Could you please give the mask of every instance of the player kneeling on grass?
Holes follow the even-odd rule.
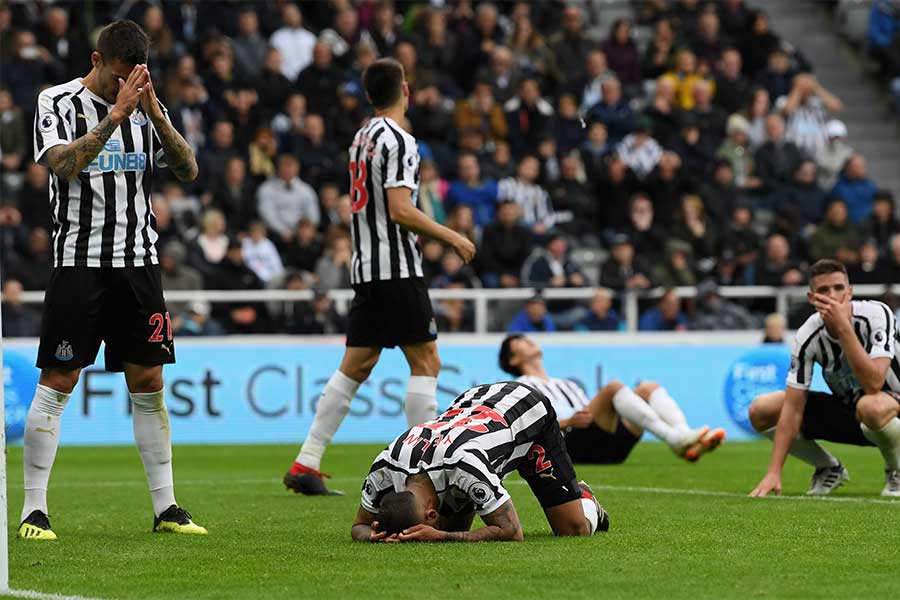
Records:
[[[618,381],[609,382],[590,401],[580,383],[573,380],[549,377],[543,365],[541,346],[531,338],[521,335],[510,335],[502,343],[499,355],[500,368],[517,377],[519,381],[539,390],[550,400],[559,418],[559,427],[563,430],[569,455],[574,463],[607,464],[623,463],[646,429],[668,444],[675,454],[691,462],[698,460],[701,455],[718,447],[725,440],[725,430],[719,429],[711,430],[708,426],[692,429],[688,426],[685,416],[675,401],[662,386],[652,381],[644,381],[633,390]]]
[[[775,441],[768,472],[750,495],[763,496],[774,490],[781,494],[781,472],[788,452],[816,468],[807,495],[826,495],[850,478],[844,466],[815,440],[822,440],[864,446],[876,445],[884,456],[886,480],[881,496],[900,496],[900,347],[895,319],[889,308],[881,302],[852,300],[852,291],[844,264],[833,260],[820,260],[810,267],[808,299],[817,311],[796,332],[786,390],[760,395],[750,404],[749,417],[755,429]],[[819,364],[831,393],[809,392],[815,362]]]
[[[447,410],[435,419],[415,426],[400,435],[377,456],[363,485],[360,505],[351,536],[356,541],[391,542],[424,541],[522,541],[523,533],[514,505],[501,480],[517,469],[542,506],[554,533],[561,536],[586,536],[609,529],[608,516],[586,483],[577,481],[552,404],[541,392],[519,382],[502,382],[474,387],[456,398]],[[476,513],[486,526],[469,531]]]

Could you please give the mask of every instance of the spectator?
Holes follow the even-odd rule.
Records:
[[[742,73],[742,60],[740,52],[735,47],[729,47],[722,52],[715,78],[716,97],[715,102],[729,114],[737,113],[745,104],[750,93],[750,88],[748,80]]]
[[[456,102],[454,113],[454,123],[457,130],[476,129],[482,132],[486,139],[498,142],[506,138],[508,130],[502,107],[495,101],[490,83],[483,81],[477,81],[472,92],[468,98]]]
[[[90,70],[91,66],[87,59],[91,52],[87,47],[86,38],[80,31],[71,30],[69,15],[65,8],[55,6],[46,8],[44,14],[44,22],[37,32],[39,47],[46,48],[59,68],[63,79],[70,79]],[[160,40],[153,35],[155,28],[147,28],[147,19],[151,12],[149,8],[145,13],[145,30],[151,38],[151,48],[161,45]],[[171,35],[169,35],[169,46],[171,46]]]
[[[741,330],[754,328],[757,324],[748,310],[739,304],[724,298],[718,293],[718,287],[714,280],[709,279],[704,281],[697,286],[697,298],[696,311],[690,329],[699,330]]]
[[[802,159],[795,168],[791,182],[780,190],[775,192],[773,204],[777,208],[788,206],[794,207],[800,215],[803,225],[818,223],[821,219],[827,193],[817,185],[817,172],[815,163],[809,159]]]
[[[504,112],[508,127],[508,139],[514,156],[520,156],[532,149],[537,147],[548,133],[554,111],[551,104],[541,96],[541,92],[536,79],[528,75],[520,82],[518,93],[504,104]]]
[[[250,221],[256,217],[255,185],[246,175],[246,162],[238,156],[232,156],[227,159],[224,179],[212,181],[211,187],[211,196],[209,205],[221,211],[234,232],[245,230]]]
[[[255,81],[259,96],[259,106],[265,111],[266,115],[272,115],[283,107],[292,93],[294,86],[293,82],[282,73],[282,65],[283,61],[281,52],[276,48],[267,48],[263,64]]]
[[[555,56],[546,43],[542,35],[534,29],[534,25],[529,17],[523,16],[515,19],[512,32],[508,40],[508,45],[513,55],[513,60],[521,70],[536,74],[546,89],[553,89],[563,77],[556,62]]]
[[[695,84],[704,78],[697,72],[697,57],[690,49],[683,48],[675,54],[674,70],[667,72],[664,77],[672,79],[675,87],[675,97],[677,106],[687,111],[694,109],[694,90]]]
[[[770,112],[771,105],[769,93],[765,88],[758,87],[752,90],[751,96],[746,109],[740,114],[745,114],[748,121],[749,127],[747,132],[750,148],[754,151],[760,147],[766,140],[766,120]]]
[[[579,116],[577,103],[575,97],[570,94],[563,94],[558,98],[557,111],[550,128],[556,145],[556,156],[563,156],[578,148],[584,138],[584,133],[582,125],[583,121]]]
[[[722,251],[720,252],[718,265],[720,281],[725,285],[750,285],[753,281],[755,264],[759,256],[760,242],[759,236],[752,227],[752,215],[749,205],[741,203],[734,206],[729,224],[725,227],[722,242]]]
[[[655,284],[667,287],[684,286],[692,286],[697,284],[698,279],[693,267],[693,256],[690,244],[684,240],[676,239],[671,239],[666,242],[665,249],[666,253],[665,260],[657,264],[653,272],[653,280]]]
[[[646,178],[657,165],[662,157],[663,150],[656,140],[651,137],[652,124],[647,117],[642,116],[637,119],[633,133],[626,135],[616,147],[617,156],[631,169],[640,180]]]
[[[474,331],[474,321],[472,311],[468,310],[464,301],[460,299],[444,299],[439,301],[435,316],[438,329],[441,332],[470,332]]]
[[[697,21],[697,29],[694,38],[693,49],[699,61],[703,62],[709,69],[720,60],[724,48],[724,44],[720,34],[720,24],[718,15],[713,10],[705,10],[700,16]]]
[[[197,75],[183,82],[178,88],[177,99],[170,107],[169,112],[173,125],[182,135],[197,155],[206,144],[206,134],[214,120],[215,109],[201,80]]]
[[[848,275],[856,285],[873,284],[887,284],[896,282],[891,277],[891,270],[888,261],[879,258],[879,250],[877,242],[871,238],[862,243],[859,249],[859,262],[848,267]]]
[[[761,190],[770,193],[789,183],[794,172],[795,167],[805,157],[795,144],[786,140],[784,136],[784,121],[778,114],[772,114],[767,117],[765,125],[768,140],[755,152],[754,157],[757,173],[762,181]]]
[[[827,122],[825,127],[826,143],[818,149],[814,157],[818,167],[820,187],[830,190],[836,183],[841,170],[854,152],[846,141],[847,129],[844,123],[838,120],[832,120]]]
[[[714,224],[711,219],[707,217],[702,200],[699,196],[691,193],[682,197],[678,222],[674,226],[671,233],[674,237],[685,241],[691,245],[693,255],[697,260],[715,261],[718,253],[719,244],[718,233]]]
[[[416,132],[416,137],[422,142],[426,142],[435,156],[443,165],[451,164],[452,151],[450,145],[454,140],[454,104],[452,100],[443,97],[437,85],[430,84],[417,87],[412,99],[414,103],[411,107],[409,118],[412,124],[412,130]]]
[[[325,122],[322,116],[318,114],[309,114],[306,119],[306,125],[303,135],[299,138],[297,146],[293,150],[295,155],[303,166],[304,170],[304,179],[315,189],[320,189],[327,182],[333,182],[342,181],[346,174],[346,163],[338,163],[340,151],[330,137],[326,136]]]
[[[680,157],[687,173],[698,183],[706,181],[711,173],[714,162],[715,147],[712,141],[712,137],[702,131],[700,119],[693,113],[684,113],[680,138],[671,146]]]
[[[656,79],[660,77],[670,69],[673,56],[673,49],[676,36],[670,20],[666,18],[660,18],[655,25],[653,38],[647,46],[642,59],[641,68],[644,79]]]
[[[547,307],[541,295],[535,295],[527,301],[523,309],[518,312],[513,318],[508,327],[508,332],[513,333],[552,332],[557,330],[556,326],[547,311]]]
[[[498,46],[491,51],[488,64],[480,69],[475,74],[476,81],[485,81],[489,83],[492,95],[498,103],[504,104],[515,95],[521,84],[521,76],[514,63],[512,53],[506,46]]]
[[[693,184],[684,174],[680,157],[676,153],[669,151],[664,151],[656,168],[645,181],[644,188],[653,202],[656,219],[665,227],[672,227],[677,220],[684,194],[693,193]]]
[[[580,112],[585,113],[603,99],[602,83],[607,79],[616,78],[616,73],[609,68],[605,53],[600,50],[593,49],[588,53],[585,68],[586,74],[584,78],[575,82],[569,86],[571,92],[575,94],[579,102]]]
[[[208,181],[224,180],[227,160],[239,154],[235,146],[235,135],[234,126],[229,120],[218,120],[212,125],[211,138],[212,143],[200,151],[198,158],[200,172],[204,174],[204,178]]]
[[[22,224],[22,215],[15,206],[7,203],[0,202],[0,272],[6,273],[11,271],[26,244],[27,230]]]
[[[276,171],[275,163],[278,152],[278,145],[274,135],[270,129],[266,127],[261,127],[256,132],[248,148],[248,169],[251,175],[258,181],[263,181],[274,176]]]
[[[577,154],[568,154],[561,161],[561,174],[559,180],[552,184],[549,188],[551,203],[556,211],[556,227],[564,233],[582,241],[590,243],[596,240],[598,232],[594,228],[594,223],[596,219],[596,193],[591,184],[586,179],[583,166],[580,161]]]
[[[160,273],[163,289],[167,291],[201,290],[204,286],[203,278],[200,272],[184,263],[187,257],[187,249],[180,241],[174,240],[163,246],[160,255]],[[167,302],[168,307],[174,315],[182,312],[188,308],[185,303]]]
[[[617,19],[612,25],[609,36],[601,46],[611,69],[617,74],[628,95],[632,95],[637,92],[642,81],[641,72],[640,54],[637,46],[631,35],[631,22],[627,19]]]
[[[346,318],[340,315],[335,308],[334,303],[324,290],[317,289],[311,304],[305,307],[297,319],[287,327],[288,333],[310,335],[329,335],[344,334],[346,330]]]
[[[588,126],[587,139],[579,146],[579,153],[588,178],[594,182],[603,177],[607,169],[607,157],[613,151],[613,147],[608,141],[606,126],[600,122],[593,122]]]
[[[303,27],[303,16],[300,10],[295,4],[289,2],[282,5],[281,9],[282,27],[275,31],[270,38],[270,44],[280,52],[282,59],[281,72],[290,81],[295,81],[299,73],[313,61],[313,49],[316,43],[316,36]]]
[[[10,55],[4,57],[2,80],[4,87],[9,90],[12,95],[14,105],[21,107],[32,107],[39,90],[46,82],[56,82],[62,80],[62,66],[45,47],[38,45],[34,32],[28,31],[19,31],[11,34],[13,42]]]
[[[264,62],[268,46],[267,40],[260,35],[258,18],[255,11],[246,6],[238,15],[237,26],[237,35],[232,41],[236,69],[239,76],[244,79],[252,79],[259,75]]]
[[[798,286],[804,283],[805,277],[797,262],[791,258],[789,241],[780,233],[771,233],[766,241],[765,254],[761,259],[755,270],[754,284],[765,286]]]
[[[756,80],[757,84],[765,88],[769,95],[770,99],[777,99],[786,95],[790,92],[794,78],[797,73],[791,66],[789,57],[783,50],[776,50],[769,55],[766,69],[757,76]]]
[[[329,232],[327,243],[327,249],[317,262],[315,271],[319,288],[327,290],[336,289],[350,289],[350,264],[352,253],[350,237],[340,229]]]
[[[2,126],[0,130],[0,165],[5,173],[19,171],[26,153],[28,140],[24,114],[22,110],[13,104],[12,96],[9,90],[5,88],[0,88],[0,122]],[[46,196],[47,187],[45,182],[43,191]]]
[[[725,136],[728,114],[724,109],[713,103],[713,96],[714,84],[711,80],[701,79],[694,83],[693,93],[694,105],[690,113],[695,118],[704,137],[709,140],[710,144],[717,146]]]
[[[900,231],[900,222],[894,214],[894,198],[889,190],[879,190],[874,196],[872,206],[872,214],[863,222],[862,233],[865,238],[875,240],[879,250],[879,255],[883,257],[887,256],[891,238]]]
[[[619,329],[620,323],[620,318],[618,312],[612,308],[612,299],[610,293],[605,289],[599,287],[591,300],[589,313],[575,324],[574,331],[615,331]]]
[[[609,139],[611,144],[616,145],[637,126],[634,114],[627,100],[623,97],[620,83],[618,79],[610,77],[605,79],[601,82],[602,96],[601,100],[589,109],[585,119],[589,122],[602,122],[606,127]],[[648,129],[653,125],[647,125]]]
[[[269,282],[284,271],[284,266],[277,249],[272,241],[266,237],[266,226],[260,221],[254,221],[249,224],[249,234],[242,241],[242,254],[244,263],[251,269],[264,284]]]
[[[779,48],[781,43],[779,38],[769,29],[769,18],[763,11],[756,11],[751,13],[748,19],[749,30],[741,41],[740,47],[744,65],[744,73],[751,78],[755,77],[766,65],[770,54]]]
[[[555,56],[563,77],[563,83],[578,81],[583,77],[585,60],[593,45],[593,41],[589,39],[585,31],[582,10],[580,6],[570,4],[565,7],[562,17],[562,29],[549,38],[550,47]]]
[[[204,212],[200,222],[200,232],[188,254],[188,264],[201,273],[207,286],[214,283],[216,269],[223,260],[228,249],[229,240],[226,234],[226,221],[222,212],[216,209],[209,209]]]
[[[867,178],[866,160],[861,154],[853,153],[845,164],[837,182],[831,191],[830,196],[840,198],[846,203],[850,219],[854,224],[861,224],[869,215],[872,209],[873,199],[877,191],[875,184]]]
[[[472,208],[464,203],[453,207],[448,215],[446,226],[467,238],[474,243],[476,243],[480,233],[480,229],[477,229]]]
[[[665,147],[670,146],[678,137],[684,112],[675,104],[675,87],[673,78],[660,77],[656,80],[652,99],[646,109],[644,114],[651,119],[653,126],[653,136]]]
[[[367,113],[364,106],[365,96],[360,84],[355,81],[346,81],[339,86],[337,91],[338,103],[328,114],[330,123],[327,128],[331,133],[334,143],[338,150],[343,153],[352,143],[355,134],[362,125]]]
[[[370,34],[380,56],[392,56],[396,47],[399,43],[405,41],[406,37],[401,31],[397,31],[396,26],[396,15],[393,2],[392,0],[378,0],[375,7],[374,20],[369,27]]]
[[[307,218],[301,218],[297,225],[297,232],[286,247],[284,254],[286,266],[311,273],[315,271],[317,261],[324,252],[324,246],[314,223]]]
[[[422,160],[420,164],[420,180],[418,190],[418,198],[419,208],[434,221],[442,224],[446,222],[446,215],[444,207],[444,200],[449,188],[449,182],[441,178],[434,161]]]
[[[760,188],[762,181],[756,174],[756,165],[749,144],[749,124],[745,118],[739,114],[734,114],[729,117],[726,127],[727,138],[719,147],[716,153],[716,157],[728,162],[731,168],[735,186],[745,190],[754,190]]]
[[[532,235],[530,230],[518,223],[521,210],[518,204],[510,200],[501,200],[497,206],[496,220],[484,228],[479,252],[481,269],[481,277],[486,287],[501,287],[508,288],[519,287],[522,268],[531,251],[532,245]]]
[[[482,180],[478,161],[475,155],[470,153],[460,154],[457,162],[458,166],[457,170],[458,178],[450,183],[446,199],[448,208],[451,209],[457,205],[465,205],[470,207],[473,213],[475,224],[479,227],[484,227],[493,220],[497,194],[497,183],[492,180]]]
[[[306,97],[309,112],[319,114],[326,114],[333,105],[336,99],[337,88],[344,81],[344,73],[333,61],[333,57],[330,46],[325,41],[318,41],[313,48],[313,58],[312,63],[305,67],[296,78],[296,89]]]
[[[455,33],[448,30],[447,11],[437,7],[430,7],[423,11],[424,30],[419,35],[415,41],[420,63],[435,72],[454,73],[458,66],[455,61],[459,51],[459,41]]]
[[[859,246],[860,238],[858,229],[848,217],[848,210],[847,205],[841,198],[834,198],[829,201],[825,211],[825,221],[818,226],[812,237],[810,245],[810,255],[813,261],[827,258],[840,260],[846,264],[856,262],[857,258],[856,250]]]
[[[523,265],[522,283],[526,286],[545,288],[561,288],[584,287],[586,281],[579,265],[570,257],[568,243],[562,235],[554,232],[549,238],[544,249],[533,252]],[[568,328],[584,315],[584,309],[571,300],[555,300],[550,303],[548,308],[553,313],[556,324],[562,328]]]
[[[841,111],[843,106],[840,100],[825,88],[811,75],[807,73],[795,75],[790,94],[776,99],[776,109],[780,110],[787,120],[786,139],[794,143],[802,151],[812,157],[825,147],[828,140],[826,124],[829,115]]]
[[[785,344],[785,335],[787,324],[786,318],[778,313],[771,313],[764,319],[764,335],[763,344]]]
[[[3,326],[3,335],[8,338],[29,337],[36,337],[40,335],[41,327],[40,315],[22,302],[22,295],[24,291],[22,283],[15,279],[6,279],[3,283],[2,288],[3,300],[2,304]]]
[[[220,322],[210,316],[211,310],[209,302],[198,300],[190,303],[187,311],[180,315],[176,316],[174,329],[177,336],[221,336],[227,333],[225,329]]]
[[[599,282],[601,286],[615,290],[634,289],[649,289],[652,285],[649,275],[650,268],[643,256],[635,256],[635,249],[627,234],[616,234],[611,243],[611,256],[603,264],[600,271]]]
[[[47,231],[44,227],[37,226],[32,228],[28,234],[27,246],[11,267],[10,272],[13,278],[18,280],[25,290],[44,290],[49,280],[53,264],[53,256],[50,237]]]
[[[736,204],[743,200],[741,191],[736,185],[731,163],[723,159],[719,159],[713,164],[712,178],[698,183],[697,190],[703,200],[707,213],[719,229],[723,229],[730,223]]]
[[[271,130],[278,138],[278,142],[281,147],[287,148],[296,147],[306,127],[307,109],[306,97],[299,93],[294,93],[288,96],[281,111],[274,116],[271,122]]]
[[[268,327],[268,315],[264,305],[260,303],[238,301],[234,302],[217,304],[213,316],[223,323],[228,333],[233,334],[239,333],[244,334],[265,333]],[[216,269],[213,277],[214,283],[214,289],[231,290],[245,290],[262,289],[263,285],[253,271],[244,264],[241,243],[236,240],[231,240],[228,244],[225,256]]]
[[[277,175],[268,179],[259,187],[257,194],[259,214],[269,229],[279,234],[284,242],[289,241],[300,219],[305,217],[315,224],[319,224],[320,216],[319,203],[315,192],[311,186],[300,179],[299,174],[300,164],[293,155],[283,154],[278,157]]]
[[[26,168],[23,186],[18,193],[18,199],[16,203],[22,216],[22,222],[29,227],[39,227],[49,228],[51,224],[50,204],[48,198],[49,169],[45,166],[37,163],[30,162]]]
[[[681,300],[673,289],[667,289],[654,307],[650,308],[640,316],[638,327],[639,331],[686,331],[688,327],[688,320],[681,308]]]
[[[469,289],[482,287],[480,281],[470,265],[466,265],[458,255],[454,252],[449,250],[445,250],[441,258],[440,265],[440,271],[431,278],[430,287],[439,288],[464,288]]]
[[[627,226],[624,231],[632,243],[637,255],[652,263],[662,258],[666,241],[666,234],[664,230],[655,220],[654,207],[647,193],[640,192],[632,196],[628,202],[629,209]]]
[[[522,158],[518,166],[515,178],[506,178],[497,183],[497,200],[511,200],[517,203],[521,209],[520,220],[536,234],[543,234],[554,225],[556,216],[550,201],[548,193],[540,186],[535,183],[540,172],[540,164],[537,158],[531,154]]]

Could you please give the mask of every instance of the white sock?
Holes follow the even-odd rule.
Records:
[[[669,394],[666,389],[660,386],[649,395],[648,402],[649,406],[668,424],[674,428],[684,431],[689,429],[685,415],[675,401]]]
[[[612,401],[617,414],[641,428],[650,432],[673,447],[679,443],[683,436],[683,432],[669,425],[641,398],[628,387],[623,386],[614,396]]]
[[[838,465],[840,462],[815,440],[809,440],[800,435],[798,435],[789,448],[789,453],[795,457],[817,468],[824,468]],[[774,427],[760,433],[774,442],[776,428]]]
[[[894,470],[900,469],[900,419],[895,417],[888,422],[881,430],[872,430],[864,424],[860,425],[865,437],[876,445],[881,452],[884,458],[886,468]]]
[[[130,393],[133,413],[133,425],[135,441],[143,463],[152,499],[155,515],[158,516],[173,504],[177,504],[175,499],[172,466],[172,456],[169,419],[164,397],[164,388],[156,392],[146,393]]]
[[[582,498],[581,501],[585,518],[591,524],[591,534],[596,533],[599,521],[599,514],[594,500],[590,498]]]
[[[71,394],[60,392],[39,384],[36,389],[26,420],[24,436],[23,460],[25,497],[20,521],[25,519],[34,509],[47,513],[47,488],[58,445],[60,430],[60,419]]]
[[[319,399],[313,423],[297,457],[295,461],[318,471],[325,450],[348,412],[353,398],[361,383],[354,380],[337,370],[329,380]]]
[[[413,375],[409,379],[406,392],[405,405],[405,410],[408,425],[411,427],[433,419],[437,416],[437,403],[436,399],[437,383],[437,378],[433,377]]]

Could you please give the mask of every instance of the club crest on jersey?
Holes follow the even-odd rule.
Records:
[[[68,362],[74,358],[74,353],[71,344],[66,340],[62,340],[57,347],[54,357],[58,360],[64,362]]]
[[[39,124],[39,128],[42,132],[46,133],[54,129],[58,125],[59,121],[56,115],[51,113],[47,113],[40,118]]]
[[[429,326],[429,334],[432,335],[437,335],[437,328],[436,321],[433,317],[430,321]]]
[[[143,126],[147,124],[148,118],[141,107],[137,107],[131,115],[130,120],[134,125],[139,126]]]

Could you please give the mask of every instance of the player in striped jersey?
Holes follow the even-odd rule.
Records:
[[[755,430],[775,441],[768,472],[750,495],[763,496],[772,491],[781,494],[781,470],[789,453],[813,466],[815,471],[807,494],[822,495],[830,493],[850,477],[842,464],[815,440],[822,440],[864,446],[878,446],[885,461],[885,483],[881,496],[900,496],[900,340],[895,317],[887,306],[881,302],[853,300],[851,287],[844,264],[833,260],[820,260],[810,267],[808,300],[817,310],[797,332],[793,344],[786,390],[760,395],[751,403],[749,415]],[[830,393],[809,392],[814,364],[819,364]]]
[[[157,236],[150,203],[153,166],[168,166],[181,181],[196,179],[197,164],[190,147],[170,123],[165,109],[156,97],[146,64],[150,42],[145,32],[132,21],[117,21],[102,29],[92,58],[93,69],[84,77],[44,90],[38,97],[34,131],[34,159],[50,167],[50,210],[53,220],[54,266],[46,292],[37,364],[42,373],[26,422],[23,453],[25,498],[18,536],[30,540],[56,540],[47,517],[47,488],[58,445],[60,418],[83,367],[93,364],[102,341],[106,342],[105,366],[108,371],[124,371],[132,407],[135,438],[147,476],[154,510],[154,531],[205,534],[207,530],[193,523],[188,512],[177,505],[174,495],[169,424],[164,398],[162,365],[174,362],[172,327],[163,296],[155,244]]]
[[[609,529],[609,518],[587,485],[577,481],[574,468],[568,456],[552,404],[537,390],[519,382],[500,382],[477,386],[458,396],[443,414],[435,419],[416,425],[397,437],[375,459],[362,488],[361,503],[352,530],[352,539],[359,541],[518,541],[522,539],[522,530],[514,505],[502,482],[512,472],[518,470],[538,499],[555,535],[584,536]],[[476,512],[486,526],[470,531]]]
[[[542,363],[542,348],[532,339],[517,333],[507,337],[502,343],[499,355],[500,368],[542,392],[552,403],[565,436],[567,450],[574,463],[613,464],[623,463],[646,429],[668,444],[675,454],[693,463],[705,453],[718,447],[725,440],[725,431],[721,429],[712,430],[707,426],[695,429],[689,427],[685,416],[675,401],[661,385],[651,381],[643,381],[633,390],[617,380],[606,384],[590,401],[580,383],[573,380],[549,377]]]
[[[437,409],[436,394],[440,360],[436,346],[437,329],[423,274],[416,234],[422,234],[447,244],[467,263],[474,257],[475,248],[471,241],[456,232],[433,221],[417,207],[419,168],[419,157],[415,138],[399,127],[408,106],[409,91],[402,65],[393,59],[380,59],[371,64],[362,75],[366,93],[375,110],[375,117],[356,134],[349,150],[352,212],[352,236],[351,281],[355,294],[350,310],[345,354],[339,368],[330,378],[317,405],[315,418],[300,452],[283,481],[290,490],[310,495],[332,494],[324,484],[319,468],[326,447],[349,410],[352,398],[377,362],[383,348],[401,347],[411,370],[405,400],[405,410],[409,426],[434,417]]]

